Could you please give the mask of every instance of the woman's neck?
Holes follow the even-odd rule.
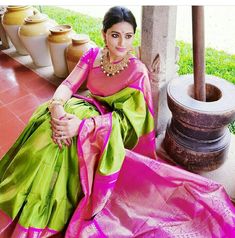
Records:
[[[124,57],[116,56],[117,55],[112,55],[109,53],[108,55],[108,59],[110,63],[115,63],[120,61],[123,60]]]

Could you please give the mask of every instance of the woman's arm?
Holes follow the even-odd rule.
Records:
[[[69,75],[56,90],[51,100],[49,105],[49,109],[52,114],[52,117],[58,119],[63,116],[65,112],[63,109],[63,105],[67,100],[71,98],[72,94],[76,93],[76,92],[83,83],[87,78],[89,72],[90,64],[90,63],[96,55],[97,53],[95,54],[93,53],[94,49],[91,49],[83,55],[78,63]]]
[[[67,145],[70,145],[72,136],[77,135],[77,130],[79,125],[81,121],[75,116],[71,114],[66,114],[63,106],[79,88],[87,78],[89,71],[90,66],[90,61],[93,56],[93,48],[83,55],[83,56],[70,74],[62,83],[57,89],[54,94],[50,102],[48,107],[51,114],[51,122],[53,133],[52,138],[54,142],[58,144],[61,149],[62,146],[62,142]]]
[[[51,117],[56,119],[60,119],[62,117],[66,114],[63,106],[65,102],[71,98],[72,94],[72,92],[66,85],[62,84],[56,89],[56,90],[51,100],[50,99],[49,105],[48,107],[51,114]]]
[[[73,118],[73,121],[68,121],[67,119],[68,115],[67,115],[65,110],[64,109],[64,103],[70,99],[73,93],[69,87],[64,84],[61,84],[56,90],[52,98],[49,103],[49,106],[48,106],[51,116],[52,140],[53,138],[54,143],[58,144],[59,148],[61,149],[63,144],[67,145],[68,147],[71,143],[71,137],[67,138],[63,137],[68,135],[64,127],[72,124],[73,131],[77,131],[75,127],[78,127],[80,123],[80,119],[79,121],[77,117]],[[64,121],[62,121],[66,119],[67,121],[65,124]],[[62,133],[64,134],[59,134]]]

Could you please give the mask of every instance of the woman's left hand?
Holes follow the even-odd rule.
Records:
[[[79,118],[72,114],[66,114],[61,120],[54,118],[51,119],[51,124],[53,133],[52,137],[54,141],[65,141],[63,142],[67,145],[70,145],[72,140],[72,137],[76,136],[78,133],[78,129],[81,122],[81,121]],[[59,145],[60,147],[61,149],[61,145]]]

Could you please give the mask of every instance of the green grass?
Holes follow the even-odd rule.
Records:
[[[218,77],[223,78],[229,81],[234,84],[235,84],[235,55],[231,55],[226,53],[223,51],[218,51],[214,49],[210,48],[206,48],[205,56],[206,70],[206,74],[218,76]],[[178,44],[176,45],[180,47],[180,52],[179,69],[178,73],[181,75],[191,73],[193,73],[192,47],[192,45],[181,41],[180,41],[176,43]]]
[[[88,34],[92,41],[94,41],[98,46],[103,47],[104,45],[101,33],[102,25],[102,18],[95,18],[73,11],[53,6],[54,7],[46,6],[40,6],[43,13],[47,14],[50,18],[55,20],[59,24],[68,24],[72,26],[73,30],[77,33],[81,33]],[[205,54],[206,70],[206,74],[214,75],[226,79],[235,85],[235,55],[231,55],[226,53],[222,51],[218,51],[211,48],[207,48]],[[188,74],[193,74],[192,46],[193,45],[180,41],[175,42],[180,49],[179,53],[180,57],[178,64],[179,64],[179,75]],[[140,45],[140,31],[137,29],[134,46]],[[235,134],[235,120],[229,127],[231,132]]]

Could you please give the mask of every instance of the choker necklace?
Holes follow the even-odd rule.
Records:
[[[110,63],[108,59],[108,52],[103,50],[102,53],[100,64],[102,72],[106,75],[110,77],[115,75],[119,73],[124,70],[124,69],[128,67],[129,61],[129,54],[126,54],[126,55],[120,62],[116,63]]]

